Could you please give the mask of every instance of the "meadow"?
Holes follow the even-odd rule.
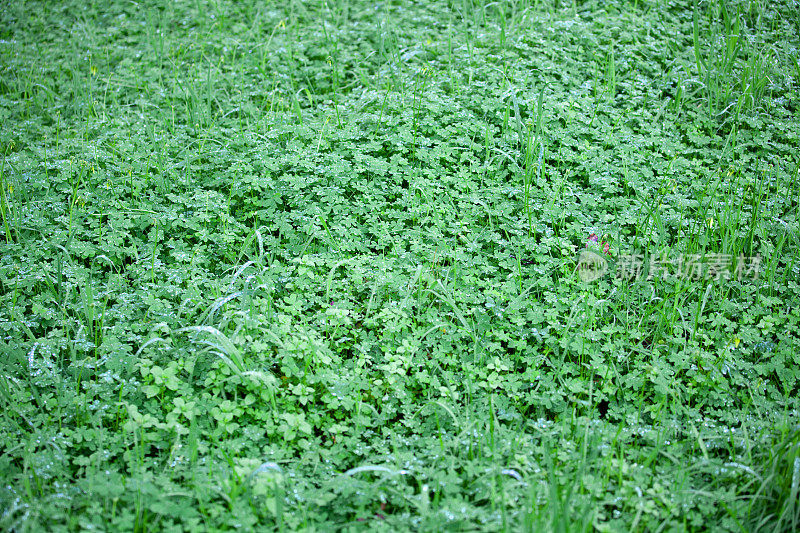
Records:
[[[800,176],[800,6],[796,0],[534,0],[92,1],[7,1],[0,8],[0,364],[0,530],[16,531],[787,531],[800,529]]]

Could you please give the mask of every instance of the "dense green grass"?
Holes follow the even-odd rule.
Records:
[[[1,529],[8,530],[215,530],[792,531],[799,527],[800,232],[798,227],[800,110],[800,9],[795,1],[397,1],[344,0],[324,2],[6,2],[0,12],[0,150],[0,366]],[[606,267],[597,280],[586,280],[587,256]],[[686,267],[723,261],[721,276]],[[642,274],[628,277],[633,256],[642,259]]]

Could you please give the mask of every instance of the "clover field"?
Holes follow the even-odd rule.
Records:
[[[51,2],[7,0],[0,10],[0,476],[0,529],[11,531],[793,531],[800,527],[800,175],[800,4],[795,0],[573,0],[402,0]]]

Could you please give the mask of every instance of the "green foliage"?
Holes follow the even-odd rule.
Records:
[[[368,2],[342,0],[331,2],[109,2],[98,4],[10,2],[0,13],[0,151],[0,403],[0,528],[13,531],[135,530],[477,530],[506,531],[795,530],[798,523],[798,423],[800,300],[798,16],[792,2],[684,1]],[[598,258],[606,270],[589,283],[580,276],[584,256]],[[704,269],[721,260],[731,275],[692,275],[685,262]]]

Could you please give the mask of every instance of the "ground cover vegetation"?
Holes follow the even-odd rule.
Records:
[[[796,1],[398,1],[197,2],[4,2],[0,14],[0,214],[0,415],[1,529],[16,531],[346,530],[485,531],[791,531],[800,525],[800,445],[797,392],[800,373],[799,100],[800,8]]]

